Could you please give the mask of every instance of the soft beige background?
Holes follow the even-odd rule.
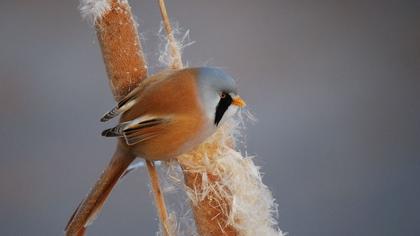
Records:
[[[264,182],[269,185],[279,205],[281,228],[293,235],[329,236],[420,235],[420,1],[276,1],[168,0],[169,13],[183,27],[191,29],[191,38],[198,42],[185,50],[184,58],[192,65],[221,65],[239,80],[241,93],[260,121],[248,129],[248,153],[259,155],[255,161],[263,166]],[[94,31],[81,19],[77,10],[78,1],[26,0],[2,1],[0,7],[0,235],[61,235],[67,219],[106,165],[114,148],[114,140],[100,137],[100,131],[106,127],[98,121],[100,115],[113,105],[99,48]],[[90,235],[155,235],[157,223],[149,191],[147,174],[144,169],[127,177],[115,190],[100,216],[89,230]],[[157,32],[159,28],[159,12],[154,0],[131,0],[133,10],[137,17],[151,68],[156,64]]]

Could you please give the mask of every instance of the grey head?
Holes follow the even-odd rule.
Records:
[[[233,78],[221,69],[213,67],[199,67],[192,69],[196,70],[197,76],[197,82],[201,103],[206,114],[210,121],[216,126],[222,123],[234,114],[235,114],[239,107],[244,106],[243,100],[238,96],[236,83]],[[243,104],[238,106],[239,99]]]
[[[237,88],[235,80],[229,75],[226,72],[219,68],[213,67],[199,67],[196,69],[198,73],[198,80],[199,86],[204,87],[211,87],[213,90],[221,92],[232,93],[236,95],[237,91]]]

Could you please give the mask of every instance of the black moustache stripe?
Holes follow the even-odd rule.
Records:
[[[215,118],[215,122],[216,126],[218,125],[226,111],[228,109],[232,102],[232,97],[228,94],[226,93],[224,98],[221,98],[216,108]]]

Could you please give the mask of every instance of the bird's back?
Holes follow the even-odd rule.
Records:
[[[156,132],[160,134],[156,137],[134,145],[132,148],[136,154],[148,159],[165,159],[177,156],[198,144],[199,143],[191,143],[191,140],[200,141],[204,141],[200,138],[194,136],[202,136],[202,131],[207,123],[206,117],[204,116],[202,106],[198,98],[197,79],[196,81],[197,71],[193,69],[185,70],[177,70],[167,71],[148,78],[144,88],[138,96],[136,104],[122,115],[121,122],[129,121],[144,116],[159,117],[168,116],[170,122],[156,127],[145,128],[147,132]]]

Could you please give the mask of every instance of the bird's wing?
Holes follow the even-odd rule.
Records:
[[[122,123],[112,128],[103,131],[101,136],[112,137],[124,137],[127,144],[129,145],[133,145],[137,143],[142,142],[154,137],[158,136],[164,130],[166,126],[172,119],[168,116],[152,116],[146,115],[136,119]]]
[[[139,95],[145,88],[145,83],[141,83],[138,87],[133,90],[125,97],[113,108],[108,112],[103,115],[100,120],[101,122],[105,122],[111,119],[128,110],[137,102],[137,99]],[[147,83],[147,84],[151,84],[149,83]]]
[[[146,89],[150,86],[154,84],[164,80],[170,76],[173,72],[172,70],[165,70],[151,77],[144,80],[134,89],[126,96],[120,101],[119,101],[117,105],[108,112],[103,115],[100,120],[101,122],[105,122],[115,117],[128,110],[134,105],[136,104],[137,100],[142,93]]]

